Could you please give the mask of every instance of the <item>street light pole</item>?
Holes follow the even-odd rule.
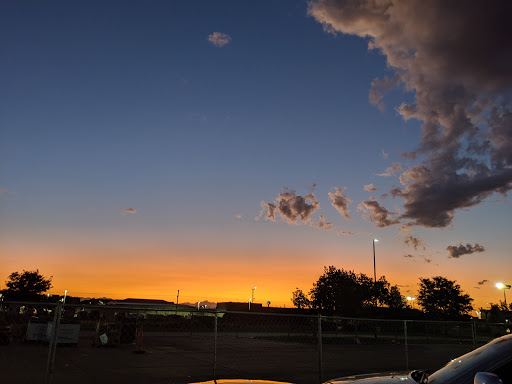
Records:
[[[252,290],[252,302],[254,302],[254,290],[258,287],[253,287]]]
[[[377,241],[379,240],[374,238],[373,241],[373,256],[374,272],[374,283],[376,283],[376,268],[375,251],[375,242],[379,242]]]
[[[506,307],[507,304],[506,295],[505,290],[511,288],[511,285],[509,284],[504,284],[500,282],[496,284],[496,287],[499,289],[503,289],[504,297],[504,301]]]

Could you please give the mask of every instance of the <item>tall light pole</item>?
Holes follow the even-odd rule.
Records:
[[[254,302],[254,292],[257,287],[253,287],[252,290],[252,302]]]
[[[375,252],[375,243],[379,240],[374,238],[373,241],[373,255],[374,271],[374,283],[376,283],[376,269]]]
[[[504,284],[500,282],[496,284],[496,287],[499,289],[503,289],[504,297],[504,301],[505,305],[507,305],[506,296],[505,290],[511,288],[511,285],[509,284]]]

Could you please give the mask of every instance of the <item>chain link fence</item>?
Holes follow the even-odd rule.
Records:
[[[5,381],[11,383],[97,383],[188,383],[222,378],[263,379],[300,383],[320,383],[336,377],[364,373],[416,369],[437,369],[450,360],[510,331],[505,324],[491,324],[483,321],[449,322],[367,319],[257,312],[213,311],[166,307],[107,305],[102,306],[55,303],[37,303],[3,302],[0,311],[0,372]]]

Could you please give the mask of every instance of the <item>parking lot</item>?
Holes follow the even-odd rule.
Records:
[[[135,344],[122,344],[115,347],[95,347],[91,345],[92,334],[83,332],[77,346],[59,346],[56,354],[54,383],[98,384],[109,383],[186,383],[213,379],[214,371],[217,378],[233,378],[266,379],[303,383],[318,383],[319,377],[318,349],[316,344],[264,339],[255,335],[217,334],[217,354],[214,354],[214,334],[205,332],[197,333],[181,332],[144,332],[143,353],[135,353]],[[404,344],[324,344],[322,350],[323,379],[362,373],[405,370],[405,357]],[[0,358],[3,383],[41,383],[44,379],[48,354],[48,344],[18,343],[0,346]],[[409,346],[409,368],[438,368],[453,358],[472,349],[471,344],[413,344]]]

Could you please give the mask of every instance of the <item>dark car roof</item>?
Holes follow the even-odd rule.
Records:
[[[489,343],[451,361],[445,366],[431,375],[428,380],[429,384],[440,383],[444,384],[457,383],[473,383],[474,376],[478,372],[489,372],[512,360],[512,335],[507,335],[494,340]]]

